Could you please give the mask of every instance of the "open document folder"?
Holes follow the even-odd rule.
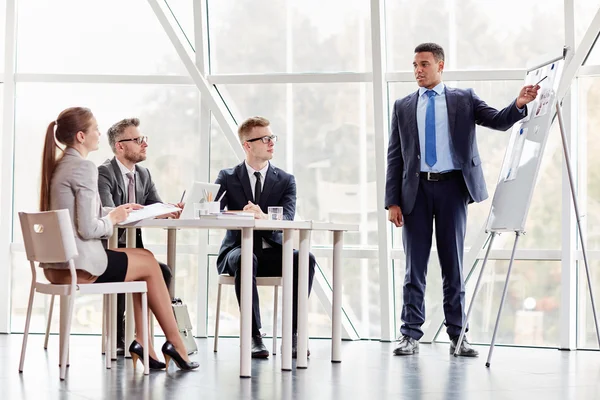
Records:
[[[135,222],[140,220],[152,218],[163,215],[171,213],[180,211],[181,209],[175,206],[170,204],[159,203],[156,203],[146,206],[141,209],[137,210],[132,210],[126,219],[118,225],[123,225]]]

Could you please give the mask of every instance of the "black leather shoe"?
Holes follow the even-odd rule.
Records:
[[[268,358],[269,356],[269,352],[263,342],[262,337],[261,335],[256,335],[252,337],[252,358]]]
[[[297,351],[298,337],[297,333],[292,335],[292,358],[297,358]],[[307,357],[310,357],[310,351],[311,350],[307,349]]]
[[[407,355],[411,355],[415,354],[419,352],[419,342],[413,338],[404,334],[400,339],[399,344],[394,350],[392,354],[399,356]]]
[[[135,339],[129,347],[129,351],[132,357],[133,362],[134,370],[136,369],[137,360],[139,359],[143,364],[144,355],[143,354],[143,347]],[[156,370],[165,369],[166,364],[155,359],[149,356],[149,369]]]
[[[188,371],[195,369],[199,367],[199,363],[194,361],[186,362],[177,351],[171,342],[167,341],[162,347],[162,352],[165,358],[166,366],[168,368],[169,363],[172,359],[175,363],[181,370]]]
[[[479,354],[477,350],[474,349],[468,341],[466,337],[464,337],[458,352],[457,351],[457,356],[470,357],[478,357]],[[451,339],[450,348],[450,354],[454,354],[458,340],[458,336],[457,338]]]

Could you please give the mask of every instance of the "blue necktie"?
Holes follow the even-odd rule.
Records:
[[[436,92],[432,90],[428,90],[425,92],[429,98],[426,110],[425,127],[425,160],[427,165],[431,166],[435,165],[437,161],[436,148],[435,114],[435,98]]]

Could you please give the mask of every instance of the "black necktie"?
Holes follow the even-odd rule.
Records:
[[[260,172],[256,171],[254,174],[256,178],[255,189],[254,193],[255,195],[255,199],[254,203],[258,206],[260,201],[261,195],[262,186],[261,183],[261,176]]]
[[[262,251],[262,235],[260,231],[255,231],[253,240],[253,252],[257,257],[261,255]],[[254,174],[256,178],[255,188],[254,192],[255,196],[255,205],[259,205],[261,194],[262,185],[261,184],[261,174],[257,170]]]

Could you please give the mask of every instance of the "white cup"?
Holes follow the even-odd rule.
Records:
[[[211,214],[216,214],[220,213],[220,202],[208,202],[207,204],[206,202],[208,209],[208,213]]]
[[[283,207],[279,206],[274,206],[276,207],[268,207],[268,219],[271,220],[283,220]]]

